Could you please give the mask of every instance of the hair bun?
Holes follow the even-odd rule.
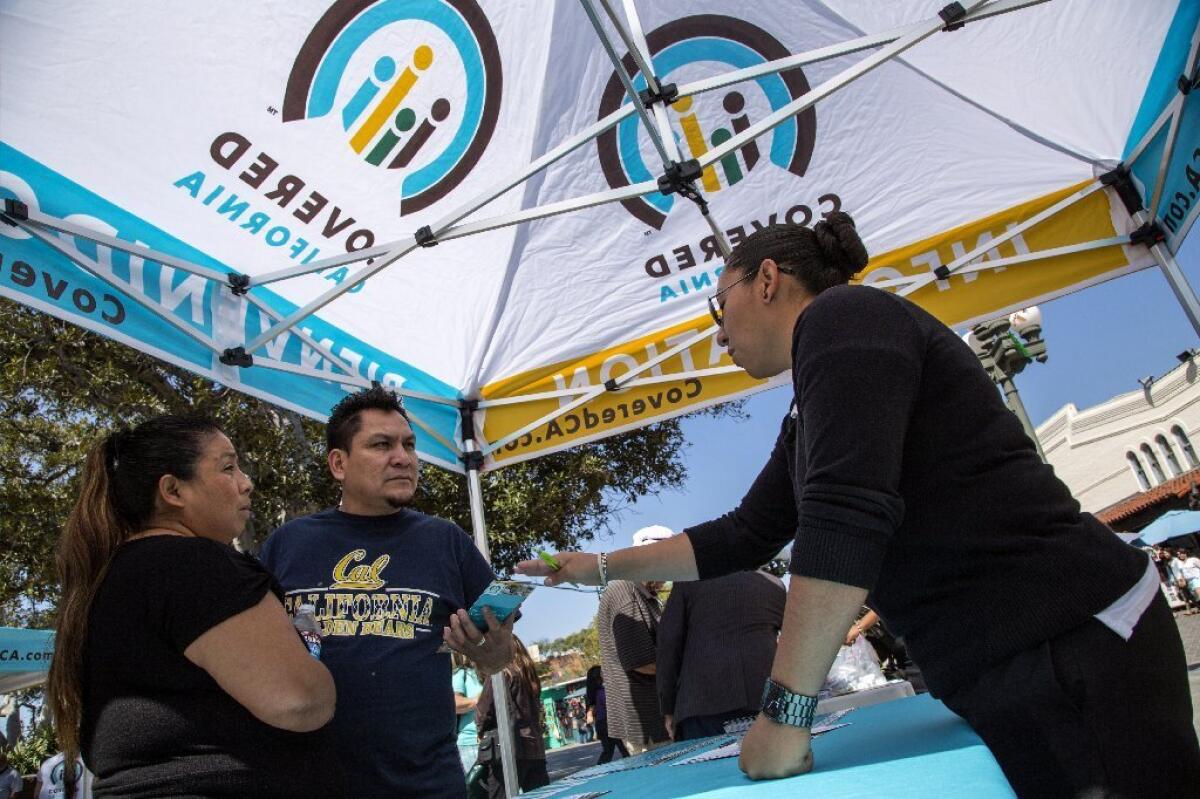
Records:
[[[827,214],[826,218],[814,225],[813,230],[822,252],[829,264],[848,280],[864,268],[869,260],[867,251],[857,232],[855,224],[851,216],[844,212],[837,211]]]

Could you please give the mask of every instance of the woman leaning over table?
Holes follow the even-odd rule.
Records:
[[[230,546],[250,518],[251,481],[240,468],[233,444],[212,421],[164,415],[111,435],[92,449],[84,466],[78,497],[60,539],[57,561],[62,590],[48,693],[61,747],[70,761],[80,752],[95,777],[95,797],[290,797],[335,793],[319,730],[334,715],[335,691],[330,673],[306,650],[282,606],[278,587],[258,562]]]
[[[928,689],[975,728],[1021,796],[1126,795],[1191,795],[1200,783],[1200,765],[1182,645],[1147,555],[1125,544],[1080,507],[1036,450],[971,351],[951,330],[907,299],[873,287],[845,285],[868,261],[851,217],[837,211],[812,227],[773,225],[754,233],[734,250],[709,301],[719,342],[750,376],[763,379],[790,370],[795,398],[770,458],[736,511],[657,544],[600,555],[563,552],[550,582],[602,583],[607,580],[691,580],[756,567],[794,538],[791,580],[782,633],[759,717],[743,741],[740,765],[753,778],[771,778],[803,773],[813,767],[809,730],[817,692],[865,596],[922,667]],[[525,574],[551,575],[542,560],[518,565]]]

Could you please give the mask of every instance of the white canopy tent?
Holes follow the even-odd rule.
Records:
[[[379,381],[407,398],[424,459],[468,474],[476,541],[486,555],[481,472],[744,395],[773,383],[749,380],[717,347],[705,304],[729,246],[772,221],[808,223],[837,208],[852,212],[873,256],[862,282],[910,296],[948,324],[966,324],[1157,264],[1199,333],[1200,305],[1173,258],[1200,208],[1200,112],[1189,98],[1196,81],[1198,0],[974,0],[965,3],[828,0],[746,5],[664,0],[350,0],[176,7],[142,0],[114,6],[7,0],[0,13],[0,293],[292,410],[322,419],[343,392]]]

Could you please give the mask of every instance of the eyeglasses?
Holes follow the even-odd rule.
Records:
[[[747,272],[744,276],[731,283],[724,288],[708,297],[708,305],[710,313],[712,317],[718,326],[722,326],[724,317],[724,303],[720,298],[733,287],[753,277],[757,274],[758,270],[757,268]]]
[[[723,326],[724,314],[724,303],[720,298],[727,292],[738,284],[755,277],[759,271],[759,267],[750,270],[742,277],[729,284],[723,289],[708,297],[708,305],[711,316],[718,326]],[[783,274],[795,275],[795,269],[776,264],[776,268]]]

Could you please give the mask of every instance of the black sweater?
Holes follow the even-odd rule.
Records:
[[[935,697],[947,695],[995,663],[1080,625],[1127,592],[1146,570],[1145,558],[1081,508],[1036,450],[967,345],[939,321],[909,301],[875,288],[842,286],[822,292],[798,318],[793,339],[794,412],[788,416],[769,460],[736,511],[688,530],[701,579],[759,566],[794,537],[791,573],[869,589],[869,601],[896,635],[903,636]]]

